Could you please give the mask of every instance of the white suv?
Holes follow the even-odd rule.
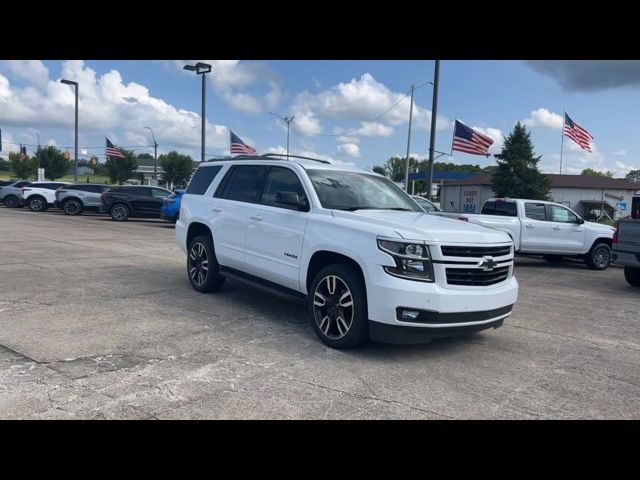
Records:
[[[187,274],[193,288],[201,292],[219,291],[227,277],[243,280],[270,290],[306,299],[314,331],[324,343],[334,348],[350,348],[372,340],[397,343],[418,343],[438,337],[468,333],[501,326],[517,299],[518,285],[513,273],[513,243],[506,233],[459,221],[425,214],[406,193],[385,177],[367,171],[334,165],[324,161],[298,157],[282,160],[278,154],[203,163],[195,173],[183,197],[176,227],[176,239],[187,256]]]

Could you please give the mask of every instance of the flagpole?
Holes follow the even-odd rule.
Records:
[[[457,120],[458,119],[454,119],[454,128],[452,140],[451,149],[450,157],[453,157],[453,144],[455,136],[455,127]]]
[[[560,174],[562,174],[563,153],[564,135],[564,131],[566,115],[566,112],[563,111],[563,124],[561,132],[562,137],[561,142],[561,146],[560,165]]]

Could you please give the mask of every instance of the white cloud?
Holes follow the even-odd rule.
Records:
[[[196,60],[192,61],[176,60],[173,65],[183,70],[184,65],[199,62],[204,62],[212,65],[212,71],[207,76],[217,94],[221,97],[234,109],[256,115],[262,113],[267,109],[273,108],[280,102],[282,95],[281,79],[273,69],[264,63],[258,62],[242,62],[238,60]],[[269,91],[262,96],[255,95],[245,90],[256,85],[266,85]],[[193,72],[185,72],[193,76]]]
[[[531,112],[529,117],[522,120],[522,123],[529,128],[534,128],[541,127],[546,128],[561,129],[563,124],[563,116],[552,112],[544,108],[540,108]]]
[[[10,72],[13,77],[24,81],[29,84],[38,87],[44,87],[48,81],[49,75],[49,71],[42,61],[38,60],[4,60],[0,62],[0,70]]]
[[[405,93],[393,92],[385,85],[377,81],[370,73],[366,73],[357,79],[353,78],[348,82],[342,82],[330,88],[315,94],[307,91],[301,92],[295,97],[292,108],[321,118],[335,121],[340,120],[351,120],[358,121],[363,126],[388,110],[381,118],[359,130],[348,134],[375,137],[387,137],[394,133],[393,127],[408,122],[410,103]],[[431,112],[414,103],[413,111],[415,128],[426,130],[430,128]],[[436,123],[437,129],[445,129],[450,127],[450,120],[445,117],[439,116]],[[350,127],[343,130],[350,131]]]
[[[612,155],[619,156],[626,156],[627,152],[628,151],[624,149],[620,149],[622,150],[619,150],[612,152]]]
[[[620,161],[615,161],[615,165],[616,169],[615,174],[614,176],[619,177],[623,177],[627,175],[631,170],[635,170],[640,169],[640,164],[638,165],[629,165],[624,163]]]
[[[83,61],[63,61],[61,77],[80,82],[79,99],[80,104],[79,123],[83,130],[108,132],[117,129],[122,129],[126,135],[144,132],[145,125],[153,128],[156,136],[163,144],[181,147],[196,148],[200,146],[200,117],[197,113],[177,108],[161,99],[151,96],[147,87],[134,82],[124,83],[120,73],[114,69],[99,77]],[[74,92],[72,88],[50,79],[40,89],[32,86],[13,87],[7,78],[0,74],[0,121],[6,125],[40,127],[63,127],[72,129],[74,122]],[[224,148],[228,142],[228,129],[224,126],[206,122],[207,148]]]
[[[351,157],[356,158],[360,157],[360,150],[358,145],[353,143],[345,143],[347,144],[338,145],[337,150],[339,153],[347,155]]]

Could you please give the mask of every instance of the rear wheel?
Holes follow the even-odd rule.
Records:
[[[109,213],[110,213],[112,220],[117,221],[126,221],[130,215],[130,211],[128,206],[121,203],[119,203],[112,206]]]
[[[4,198],[4,203],[6,207],[11,208],[17,208],[20,206],[20,202],[19,198],[13,195],[8,195],[8,196]]]
[[[47,204],[46,200],[40,196],[33,196],[28,199],[27,204],[30,210],[36,212],[41,212],[46,210]]]
[[[219,274],[219,266],[216,259],[212,240],[210,236],[206,235],[201,235],[196,237],[190,242],[189,251],[187,258],[187,271],[189,280],[193,288],[202,293],[214,292],[220,290],[225,282],[225,278]]]
[[[625,278],[629,284],[636,287],[640,286],[640,268],[624,267]]]
[[[608,244],[603,242],[595,243],[589,252],[586,257],[586,262],[589,268],[595,270],[604,270],[609,267],[611,260],[611,249]]]
[[[77,199],[68,199],[70,200],[65,200],[62,206],[64,213],[68,215],[80,215],[83,211],[83,206],[81,202]]]
[[[310,314],[313,327],[317,335],[324,344],[337,349],[347,349],[365,344],[369,339],[367,306],[365,286],[361,278],[352,267],[342,264],[336,264],[325,267],[315,277],[310,288],[308,298]]]

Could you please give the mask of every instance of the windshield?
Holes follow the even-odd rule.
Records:
[[[424,210],[429,211],[436,211],[438,210],[436,206],[427,200],[420,197],[413,197],[414,199]]]
[[[324,208],[330,209],[354,211],[365,209],[412,211],[421,211],[420,207],[414,203],[408,195],[391,181],[383,177],[363,173],[331,170],[307,170],[308,174],[321,203]]]

